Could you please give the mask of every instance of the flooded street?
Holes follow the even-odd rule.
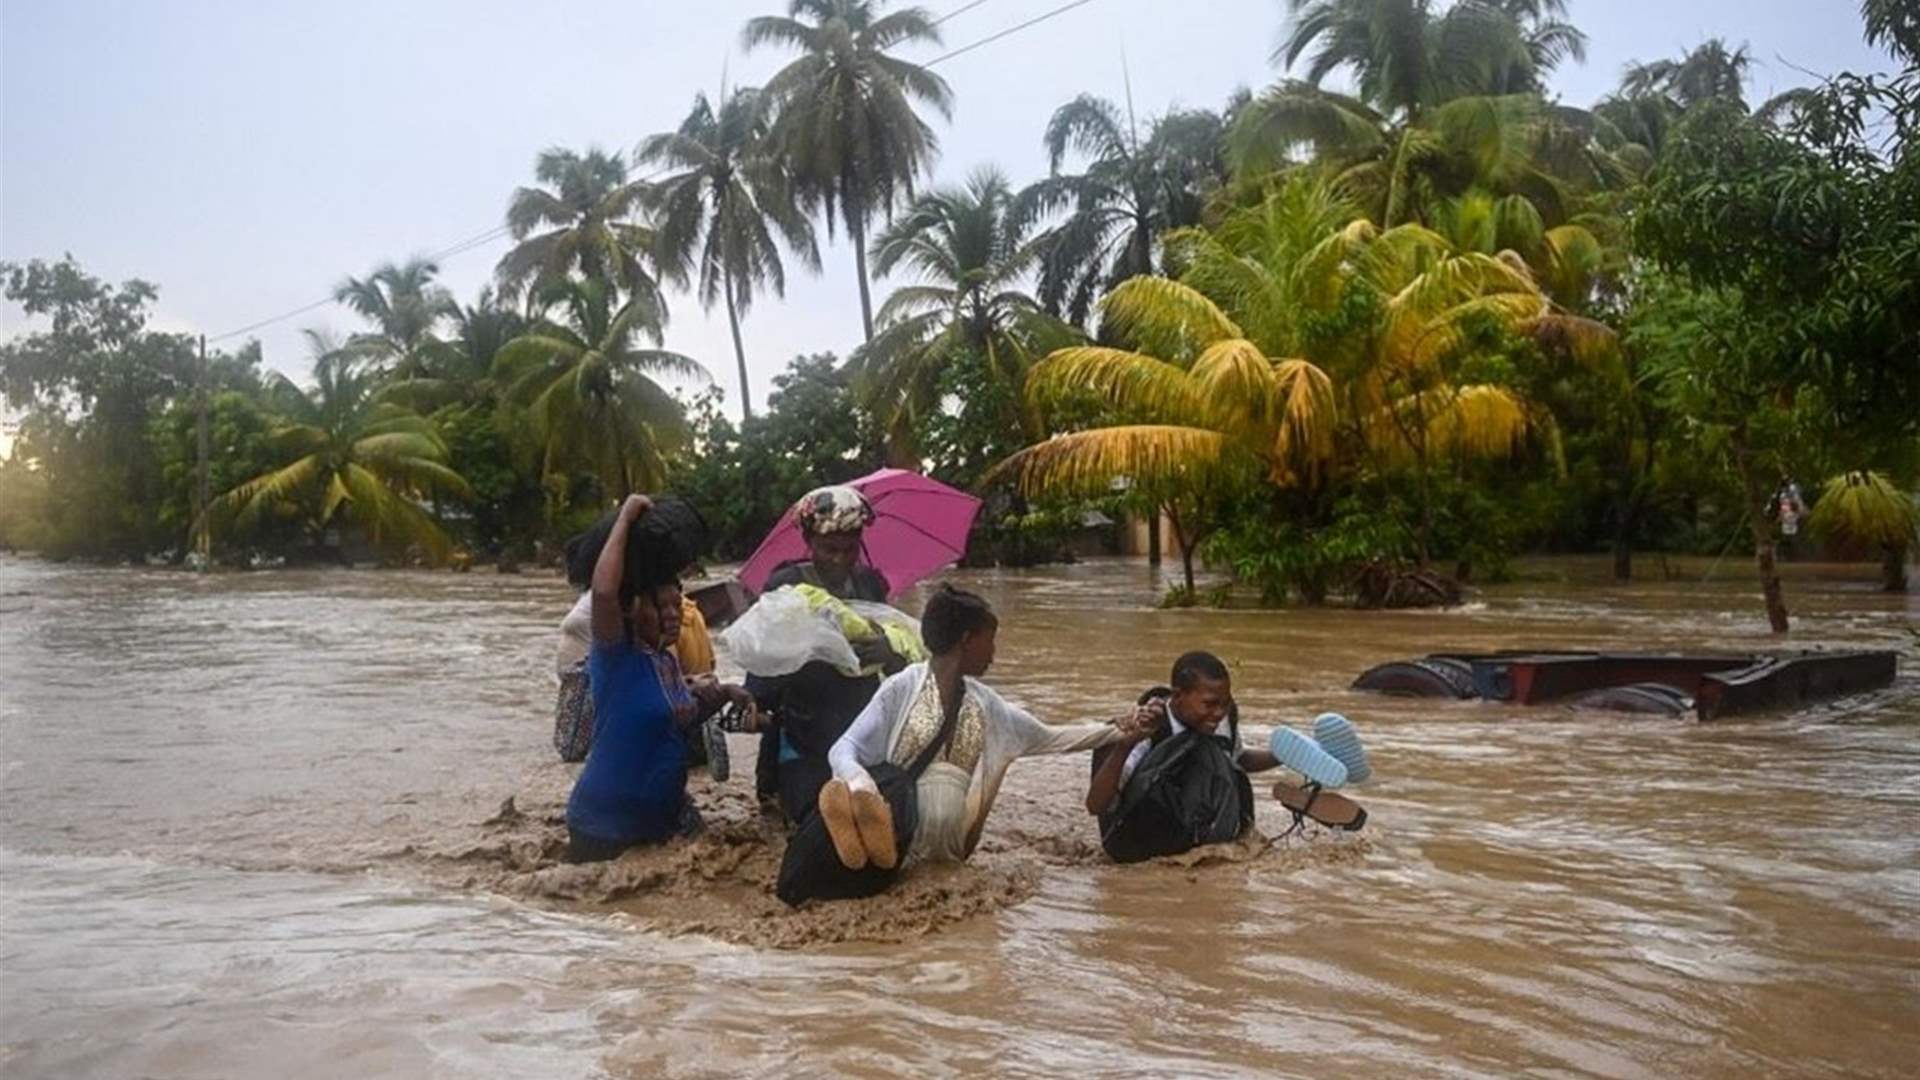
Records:
[[[1231,664],[1250,740],[1330,708],[1348,713],[1366,739],[1377,777],[1353,793],[1372,815],[1359,838],[1313,832],[1236,861],[1116,868],[1100,861],[1081,756],[1015,764],[974,865],[835,926],[788,917],[753,884],[773,859],[751,819],[751,737],[734,736],[735,779],[721,792],[696,782],[721,836],[638,862],[628,879],[579,882],[544,859],[542,831],[570,776],[551,750],[553,644],[571,595],[556,577],[334,570],[212,575],[71,567],[0,557],[0,1073],[10,1077],[956,1075],[1290,1075],[1911,1076],[1920,1043],[1920,600],[1874,593],[1869,568],[1787,567],[1795,633],[1771,642],[1746,567],[1673,561],[1674,579],[1613,586],[1596,560],[1537,560],[1453,613],[1154,611],[1158,591],[1138,562],[952,575],[989,596],[1004,621],[993,684],[1047,721],[1111,715],[1188,648],[1211,647]],[[1438,648],[1668,649],[1862,646],[1902,651],[1894,688],[1812,710],[1708,723],[1610,713],[1384,699],[1344,689],[1365,666]],[[1287,815],[1266,803],[1258,828],[1277,837]]]

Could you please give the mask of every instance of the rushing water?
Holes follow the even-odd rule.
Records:
[[[1226,655],[1253,733],[1335,707],[1357,720],[1378,776],[1355,794],[1372,812],[1365,844],[1318,835],[1227,865],[1110,867],[1091,857],[1082,758],[1019,763],[986,834],[985,857],[1038,874],[1024,902],[896,938],[764,949],[725,934],[665,933],[632,905],[529,899],[450,880],[435,848],[477,834],[505,796],[534,787],[560,798],[566,770],[549,762],[553,630],[570,597],[553,578],[345,571],[202,576],[0,560],[0,1075],[38,1077],[1056,1074],[1912,1075],[1920,1044],[1920,609],[1869,590],[1870,576],[1790,567],[1796,646],[1857,645],[1903,650],[1895,688],[1811,711],[1706,724],[1626,715],[1377,699],[1343,689],[1369,663],[1445,647],[1751,648],[1768,644],[1751,589],[1733,566],[1616,588],[1589,562],[1551,562],[1451,613],[1155,611],[1147,571],[1130,562],[963,577],[990,594],[1005,620],[995,683],[1048,719],[1110,714],[1190,646]],[[672,902],[701,909],[698,886]]]

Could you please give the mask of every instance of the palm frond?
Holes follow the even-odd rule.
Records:
[[[1164,485],[1197,482],[1229,453],[1228,440],[1220,433],[1199,428],[1157,425],[1139,425],[1104,428],[1055,437],[1012,455],[989,473],[986,484],[1010,476],[1028,496],[1055,495],[1095,496],[1109,493],[1117,482],[1133,481]]]
[[[1174,360],[1188,360],[1217,340],[1245,337],[1243,330],[1212,301],[1192,287],[1170,279],[1144,276],[1131,278],[1111,290],[1100,304],[1105,327],[1140,346],[1145,351]]]

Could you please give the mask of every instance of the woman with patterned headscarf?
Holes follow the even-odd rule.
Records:
[[[814,662],[785,677],[748,676],[746,686],[761,706],[763,730],[756,780],[762,800],[776,801],[795,825],[815,811],[819,790],[832,775],[826,753],[871,699],[881,682],[878,675],[849,677],[827,663]],[[769,577],[762,591],[803,584],[818,586],[839,599],[886,602],[890,589],[887,580],[863,559],[862,532],[873,521],[874,511],[864,496],[852,487],[837,485],[814,489],[796,502],[794,513],[810,557],[781,565]],[[887,675],[907,666],[880,635],[878,640],[856,643],[856,653],[864,667],[878,666]]]

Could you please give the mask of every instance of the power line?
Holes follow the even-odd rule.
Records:
[[[937,27],[949,20],[976,8],[987,2],[987,0],[970,0],[972,1],[933,20],[930,25]]]
[[[1010,36],[1092,2],[1092,0],[1073,0],[1067,3],[1027,20],[929,60],[921,66],[930,67]],[[511,225],[500,225],[426,255],[428,261],[437,262],[460,255],[484,246],[511,232]],[[261,329],[336,302],[336,297],[329,296],[237,329],[206,338],[210,342],[220,342]],[[989,0],[970,1],[934,20],[931,25],[936,26],[981,6]],[[643,183],[649,182],[669,170],[662,168],[637,181]]]
[[[1007,37],[1089,3],[1094,0],[1074,0],[1026,21],[946,53],[926,62],[922,67],[931,67],[942,62]]]

